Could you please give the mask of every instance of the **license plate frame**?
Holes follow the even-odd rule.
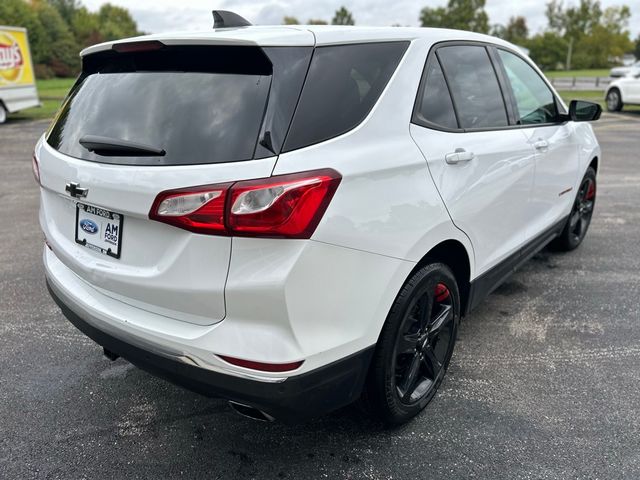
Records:
[[[75,208],[76,212],[75,219],[75,242],[94,251],[111,257],[116,259],[120,259],[122,251],[122,241],[124,217],[122,214],[99,207],[79,202],[76,202]],[[91,240],[93,235],[97,235],[92,243]],[[84,214],[82,220],[80,217],[81,212]],[[81,222],[85,222],[83,227],[80,226]],[[91,232],[92,228],[96,230]]]

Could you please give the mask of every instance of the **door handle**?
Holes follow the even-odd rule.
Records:
[[[534,147],[538,150],[547,150],[549,146],[548,142],[545,140],[540,139],[534,143]]]
[[[461,148],[457,148],[454,153],[449,153],[445,155],[445,159],[446,163],[451,164],[457,164],[463,162],[467,162],[472,160],[476,157],[473,152],[468,152]]]

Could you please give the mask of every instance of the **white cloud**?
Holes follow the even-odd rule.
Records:
[[[212,28],[211,9],[232,10],[256,24],[279,24],[285,15],[291,15],[304,22],[310,19],[323,19],[330,22],[336,9],[343,5],[352,11],[357,24],[378,26],[397,24],[415,26],[419,26],[419,12],[424,5],[435,6],[446,4],[446,0],[396,0],[391,2],[386,0],[190,0],[179,4],[174,0],[109,0],[110,2],[130,9],[140,28],[145,31],[153,33],[174,30],[191,30]],[[546,24],[544,0],[487,0],[486,9],[490,18],[490,23],[506,23],[511,16],[521,15],[526,18],[531,32],[542,30]],[[630,28],[634,37],[640,33],[640,0],[600,0],[603,7],[625,4],[631,8],[632,16],[630,23]],[[107,0],[83,0],[90,9],[94,10]],[[577,0],[567,0],[565,4],[577,3]]]

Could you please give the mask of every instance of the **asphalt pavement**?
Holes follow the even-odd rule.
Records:
[[[222,400],[208,399],[152,377],[120,359],[113,363],[103,357],[100,349],[66,321],[46,292],[41,261],[43,242],[37,220],[38,200],[30,162],[33,145],[47,125],[42,122],[13,122],[0,126],[0,479],[163,478],[254,479],[428,479],[486,478],[491,479],[640,479],[640,114],[605,115],[595,126],[603,151],[596,209],[588,236],[579,250],[563,255],[545,250],[532,259],[463,322],[447,378],[430,406],[416,419],[404,427],[386,430],[351,407],[299,426],[255,422],[233,413]]]

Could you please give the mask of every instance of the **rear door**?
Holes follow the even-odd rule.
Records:
[[[83,73],[61,109],[49,132],[36,150],[41,175],[41,225],[52,250],[65,265],[100,292],[135,306],[179,320],[200,324],[212,324],[225,317],[224,288],[230,258],[231,238],[199,234],[148,219],[156,195],[165,190],[270,176],[290,122],[311,54],[311,48],[303,47],[188,46],[168,47],[154,43],[97,53],[83,59]]]
[[[535,148],[535,180],[529,208],[526,214],[528,225],[527,237],[532,239],[543,233],[568,214],[576,193],[573,189],[577,182],[579,163],[579,144],[574,132],[574,125],[560,117],[560,104],[556,99],[554,94],[540,75],[530,64],[516,53],[498,47],[497,53],[506,74],[516,116],[516,120],[527,140]]]
[[[473,245],[479,274],[484,272],[511,254],[516,253],[525,240],[528,219],[526,215],[533,179],[534,161],[532,148],[519,129],[508,129],[510,112],[503,96],[492,60],[486,46],[479,44],[443,44],[430,53],[415,108],[411,133],[426,159],[433,179],[456,226],[468,235]]]

